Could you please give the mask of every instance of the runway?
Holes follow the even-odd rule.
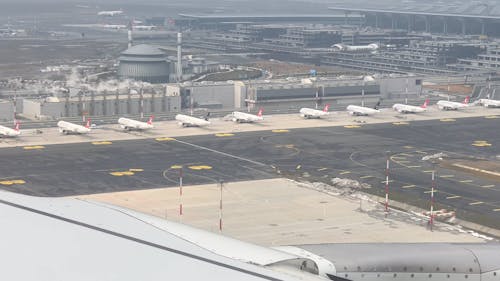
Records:
[[[354,179],[371,185],[367,192],[379,195],[384,195],[385,165],[386,158],[390,156],[390,198],[425,207],[429,206],[432,164],[428,161],[423,161],[422,157],[442,152],[452,159],[473,157],[487,159],[498,162],[500,133],[498,119],[480,117],[363,125],[234,133],[173,138],[163,137],[149,139],[22,147],[0,149],[2,170],[0,177],[0,187],[11,191],[40,196],[66,196],[107,192],[177,186],[182,167],[183,183],[187,185],[262,179],[284,176],[295,179],[330,182],[334,177]],[[459,216],[480,223],[500,228],[500,183],[496,180],[438,166],[436,202],[438,206],[456,210]]]

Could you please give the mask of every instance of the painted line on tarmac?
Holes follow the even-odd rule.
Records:
[[[492,188],[496,186],[494,185],[484,185],[480,187],[487,188]]]
[[[461,198],[461,196],[455,195],[456,196],[451,196],[445,198],[447,199],[456,199]]]
[[[459,182],[464,183],[471,183],[474,181],[472,180],[462,180]]]
[[[442,178],[452,178],[456,176],[454,175],[442,175],[438,177]]]
[[[389,180],[388,183],[392,183],[395,181],[393,180]],[[388,182],[384,180],[385,181],[381,181],[382,184],[384,184]]]
[[[429,191],[425,191],[424,194],[429,194],[433,192],[436,193],[438,193],[438,190],[433,190],[435,191],[430,190]]]
[[[264,163],[241,157],[227,153],[209,148],[202,146],[183,141],[179,140],[175,140],[175,142],[194,147],[199,149],[204,150],[218,154],[228,157],[232,158],[251,163],[256,165],[263,166],[267,167],[268,165]]]
[[[344,171],[338,174],[340,174],[341,175],[348,174],[352,173],[349,171]]]
[[[415,165],[411,166],[407,166],[407,168],[418,168],[422,167],[418,165]]]
[[[367,175],[365,176],[359,177],[362,179],[372,178],[375,176]]]
[[[496,209],[493,209],[494,212],[500,212],[500,208]]]
[[[407,189],[412,188],[417,186],[415,185],[406,185],[401,187],[404,189]]]
[[[481,201],[480,201],[477,202],[469,203],[469,205],[480,205],[485,203]]]

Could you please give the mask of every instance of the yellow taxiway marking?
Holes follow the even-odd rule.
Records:
[[[438,177],[442,178],[451,178],[455,176],[453,175],[442,175]]]
[[[415,151],[416,153],[423,154],[427,154],[427,152],[423,151]]]
[[[449,196],[445,198],[447,199],[457,199],[462,197],[457,195],[456,195],[454,196]]]
[[[274,133],[287,133],[290,131],[286,129],[276,129],[271,131]]]
[[[496,119],[500,118],[500,116],[494,115],[488,115],[490,116],[486,116],[483,118],[490,119]]]
[[[484,202],[480,201],[477,202],[469,203],[469,205],[477,205],[484,204]]]
[[[231,133],[230,133],[218,133],[214,135],[217,137],[230,137],[235,135]]]
[[[474,181],[472,180],[462,180],[459,182],[464,183],[470,183]]]
[[[455,122],[456,120],[457,119],[449,118],[444,118],[439,120],[442,122]]]
[[[352,173],[349,171],[345,171],[338,173],[341,175],[348,174]]]
[[[408,159],[406,157],[402,156],[392,156],[392,159],[396,159],[397,160],[402,159],[400,160]]]
[[[496,186],[494,185],[484,185],[480,187],[487,188],[492,188]]]
[[[500,208],[496,209],[493,209],[494,212],[500,212]]]
[[[362,126],[358,125],[345,125],[344,128],[359,128]]]
[[[401,187],[404,189],[406,189],[416,187],[416,185],[406,185]]]
[[[128,170],[131,172],[142,172],[145,170],[143,169],[133,168]]]
[[[285,145],[275,145],[276,148],[284,148],[293,149],[295,147],[294,144],[287,144]]]
[[[123,172],[111,172],[108,174],[119,177],[120,176],[124,176]]]
[[[197,165],[193,166],[189,166],[189,169],[196,170],[211,170],[212,168],[211,166],[205,165]]]
[[[400,122],[394,122],[391,124],[396,125],[409,125],[409,122],[406,122],[402,121]]]
[[[407,168],[419,168],[422,166],[416,165],[412,166],[407,166]]]
[[[487,141],[480,140],[478,141],[474,141],[474,143],[472,143],[472,146],[481,147],[488,147],[492,146],[490,142],[489,144]]]
[[[161,137],[154,139],[159,142],[170,141],[174,141],[175,139],[176,138],[166,137]]]
[[[169,168],[174,169],[180,169],[184,166],[180,165],[173,165]]]
[[[25,150],[36,150],[45,148],[46,147],[39,145],[35,145],[37,146],[26,146],[22,148]]]
[[[317,169],[317,171],[324,171],[329,169],[327,168],[319,168],[321,169]]]
[[[359,177],[362,179],[372,178],[375,176],[367,175],[365,176]]]
[[[113,143],[110,141],[96,141],[91,143],[94,145],[110,145]]]
[[[412,157],[412,155],[410,154],[405,153],[401,153],[398,155],[408,157]]]
[[[23,180],[2,180],[4,181],[0,181],[0,185],[10,186],[11,185],[18,185],[27,183]]]
[[[408,146],[404,146],[404,148],[408,149],[412,149],[415,147],[411,146],[407,145]]]
[[[409,163],[412,161],[404,160],[397,160],[398,163],[403,164]]]
[[[301,168],[302,166],[300,164],[296,166],[296,170],[302,169]]]
[[[427,173],[431,173],[435,171],[432,170],[425,170],[421,172]]]

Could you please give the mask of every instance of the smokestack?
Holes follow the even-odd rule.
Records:
[[[130,27],[128,31],[128,48],[131,48],[132,46],[133,41],[132,40],[132,27]]]
[[[177,77],[177,81],[180,82],[182,79],[182,33],[178,31],[177,36],[177,74],[176,72]]]

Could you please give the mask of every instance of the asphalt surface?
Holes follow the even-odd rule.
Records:
[[[240,133],[235,134],[182,137],[174,139],[151,139],[56,145],[49,145],[42,147],[21,147],[0,149],[0,164],[3,168],[0,173],[0,188],[26,194],[41,196],[66,196],[107,192],[178,186],[181,165],[184,185],[251,180],[284,176],[296,179],[329,182],[335,177],[354,179],[372,185],[366,192],[384,195],[386,158],[390,156],[390,198],[425,207],[429,206],[432,164],[428,161],[422,161],[422,157],[442,152],[452,158],[475,157],[498,161],[500,153],[500,119],[469,118],[363,125],[352,127],[332,127]],[[500,183],[492,179],[480,178],[471,174],[438,167],[436,202],[438,208],[445,207],[455,210],[462,217],[500,229]],[[473,146],[479,141],[488,145]]]

